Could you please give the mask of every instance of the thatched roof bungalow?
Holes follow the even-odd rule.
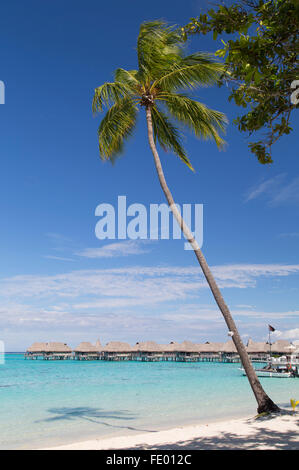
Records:
[[[74,352],[83,353],[95,352],[95,353],[99,352],[96,346],[91,344],[90,342],[81,342],[74,350]]]
[[[205,343],[200,343],[196,344],[198,352],[202,353],[206,353],[217,354],[221,350],[223,343],[207,342]]]
[[[164,355],[163,348],[159,344],[154,341],[147,341],[143,342],[137,342],[132,348],[132,350],[133,358],[137,359],[146,360],[152,361],[153,360],[160,360]]]
[[[25,357],[33,359],[43,358],[46,359],[55,359],[82,358],[112,360],[134,360],[151,361],[162,360],[195,361],[199,360],[206,361],[216,361],[233,362],[239,359],[237,351],[232,340],[222,343],[215,342],[197,343],[185,340],[181,343],[176,342],[172,342],[168,344],[159,344],[154,341],[150,341],[138,342],[132,347],[129,343],[117,341],[113,341],[109,342],[103,347],[98,339],[95,345],[89,342],[81,342],[73,351],[66,343],[58,342],[35,342],[26,351]],[[265,342],[255,342],[249,339],[246,348],[252,360],[264,360],[269,353],[270,345]],[[294,351],[299,348],[285,340],[279,340],[272,344],[271,351],[273,354],[288,355],[298,351]]]
[[[45,351],[46,349],[47,343],[43,342],[34,342],[27,350],[26,352],[29,353],[41,353]]]
[[[143,342],[138,342],[132,347],[132,351],[139,352],[145,352],[154,353],[161,352],[163,351],[161,345],[160,345],[154,341],[147,341]]]
[[[65,343],[57,342],[37,342],[32,344],[27,350],[28,353],[32,352],[32,353],[36,352],[55,353],[72,353],[72,349]]]
[[[72,353],[72,349],[65,343],[59,342],[48,342],[50,343],[46,343],[46,345],[45,352],[52,353]]]
[[[190,341],[184,340],[181,344],[181,345],[183,352],[190,353],[198,353],[198,345]]]
[[[82,342],[74,349],[75,355],[75,357],[79,359],[95,359],[99,358],[100,354],[99,350],[98,350],[97,346],[93,345],[89,342]]]
[[[237,352],[236,348],[232,340],[226,341],[228,342],[223,343],[220,349],[220,351],[221,353],[236,354]]]
[[[110,341],[112,342],[109,342],[103,347],[101,352],[104,359],[113,360],[127,360],[132,358],[132,349],[131,345],[125,342],[114,341]]]
[[[181,343],[176,342],[172,342],[166,345],[160,345],[162,351],[165,352],[172,352],[193,353],[197,353],[198,351],[198,345],[190,341],[185,340]]]
[[[271,347],[271,352],[275,354],[286,354],[287,352],[287,348],[289,348],[291,346],[288,340],[278,340],[272,344]]]
[[[131,352],[132,350],[132,348],[130,344],[125,342],[113,341],[109,342],[102,348],[103,353],[104,352],[114,352],[118,353],[125,352]]]
[[[184,349],[183,348],[181,344],[177,342],[172,342],[170,343],[165,345],[165,344],[160,345],[162,351],[167,353],[167,352],[171,353],[180,352]]]
[[[45,359],[64,359],[72,357],[72,350],[66,343],[56,342],[49,342],[47,343],[34,343],[28,348],[26,352],[25,357],[37,358],[41,356]]]
[[[265,342],[255,342],[250,338],[248,341],[246,348],[247,352],[250,354],[268,354],[269,352],[269,344]]]

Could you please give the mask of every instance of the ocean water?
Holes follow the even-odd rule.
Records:
[[[102,436],[106,437],[131,433],[150,433],[184,424],[207,422],[256,414],[256,403],[247,380],[239,370],[240,364],[198,363],[183,363],[161,362],[156,363],[85,361],[62,361],[24,360],[23,354],[7,354],[5,363],[0,365],[0,449],[20,449],[39,448],[74,442]],[[299,378],[278,379],[260,378],[264,388],[274,401],[281,406],[289,406],[290,398],[299,399]]]

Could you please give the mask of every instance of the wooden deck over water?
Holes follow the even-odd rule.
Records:
[[[174,342],[167,344],[159,344],[154,341],[148,341],[138,342],[133,346],[126,342],[114,341],[110,341],[104,347],[98,339],[94,345],[89,342],[82,342],[74,349],[62,342],[34,343],[28,349],[25,354],[25,359],[38,360],[36,359],[49,360],[71,360],[90,361],[94,360],[113,361],[129,361],[152,362],[168,361],[173,362],[210,362],[233,363],[240,363],[240,359],[232,339],[223,343],[210,342],[202,343],[194,343],[190,341],[183,341],[182,343]],[[266,362],[269,358],[269,344],[264,342],[253,342],[250,338],[246,347],[249,356],[252,362]],[[290,343],[284,340],[279,340],[271,345],[272,355],[278,354],[278,356],[291,354],[296,347]]]
[[[26,352],[25,355],[25,359],[38,360],[69,360],[92,361],[96,360],[109,361],[127,361],[150,362],[159,362],[163,361],[176,362],[208,362],[231,363],[239,363],[241,358],[236,354],[216,354],[184,353],[180,352],[171,354],[167,353],[163,354],[159,353],[158,354],[152,353],[142,353],[134,352],[130,353],[108,352],[103,352],[88,354],[82,354],[78,355],[73,353],[71,354],[67,353],[44,353],[38,352],[30,353]],[[268,358],[264,356],[257,358],[255,354],[254,362],[265,362]]]

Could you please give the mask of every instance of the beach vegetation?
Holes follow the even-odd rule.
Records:
[[[216,55],[224,60],[225,72],[220,78],[219,84],[228,86],[230,90],[229,101],[233,101],[237,106],[245,110],[245,114],[238,116],[234,121],[240,131],[255,137],[260,140],[249,141],[249,147],[260,163],[267,164],[272,163],[272,146],[280,139],[292,131],[290,120],[293,113],[299,104],[299,74],[298,61],[299,39],[298,31],[299,23],[299,0],[238,0],[233,2],[222,2],[196,18],[192,18],[188,24],[181,30],[185,40],[194,35],[201,35],[212,34],[217,48]]]
[[[290,401],[293,411],[295,412],[296,407],[299,403],[299,399],[297,402],[295,399],[291,398]]]

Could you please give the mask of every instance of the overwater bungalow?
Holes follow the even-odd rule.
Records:
[[[160,345],[163,351],[170,352],[178,352],[182,350],[181,344],[177,342],[173,342],[172,340],[172,342],[166,345]]]
[[[162,344],[158,345],[160,346],[163,353],[163,360],[168,361],[176,360],[175,359],[175,352],[173,348],[173,346],[174,342],[172,342],[168,344]]]
[[[181,343],[182,349],[185,353],[193,353],[197,355],[198,355],[198,344],[194,343],[190,341],[185,340]]]
[[[52,359],[58,360],[71,359],[72,357],[72,350],[66,343],[56,342],[50,342],[46,343],[35,343],[30,347],[28,349],[25,354],[26,358],[36,359],[41,358],[49,360]]]
[[[250,337],[249,339],[246,348],[246,349],[251,360],[256,362],[267,361],[269,354],[269,344],[266,342],[254,342]]]
[[[45,354],[45,359],[60,359],[58,360],[71,359],[72,357],[72,350],[66,343],[56,342],[49,342],[46,347]]]
[[[291,347],[291,344],[286,340],[278,340],[272,344],[271,345],[271,353],[279,355],[283,355],[287,353],[288,352],[287,349]]]
[[[112,360],[116,361],[125,360],[156,361],[170,361],[195,362],[199,361],[218,362],[240,362],[239,356],[232,340],[222,343],[213,342],[199,343],[195,343],[186,340],[181,343],[176,342],[172,342],[168,344],[159,344],[154,341],[137,342],[133,347],[129,344],[125,342],[113,341],[109,342],[103,347],[98,339],[95,345],[88,342],[82,342],[73,350],[65,343],[34,343],[27,350],[25,354],[26,358],[36,359],[40,358],[47,359],[69,359],[71,358],[83,360]],[[255,342],[249,339],[246,348],[251,360],[260,362],[267,361],[269,356],[269,344],[264,342]],[[272,344],[271,353],[275,356],[283,356],[292,354],[296,346],[284,340],[279,340]]]
[[[197,360],[199,357],[198,345],[190,341],[185,340],[181,343],[179,343],[173,342],[171,346],[173,346],[171,348],[175,353],[175,360],[178,361],[188,362]]]
[[[47,344],[48,343],[40,342],[34,342],[27,350],[25,354],[25,358],[36,359],[43,358],[43,356],[46,350]]]
[[[235,346],[232,340],[230,340],[224,343],[223,343],[220,349],[221,357],[222,362],[239,362],[240,360],[239,354],[238,354]]]
[[[166,345],[164,344],[160,345],[162,352],[163,360],[184,361],[182,362],[190,361],[194,359],[199,357],[198,345],[189,341],[185,341],[181,343],[176,342],[172,342]]]
[[[74,350],[75,355],[75,359],[82,360],[99,360],[100,358],[100,353],[99,344],[95,345],[94,345],[89,342],[81,342]]]
[[[223,343],[209,342],[208,342],[201,344],[197,344],[197,348],[200,356],[200,360],[210,362],[220,361],[221,357],[220,351],[222,347]]]
[[[164,352],[168,357],[168,360],[178,361],[182,361],[184,356],[184,348],[181,343],[175,342],[172,341],[169,345],[166,345],[166,348],[163,348]]]
[[[128,360],[132,359],[132,349],[131,345],[125,342],[112,341],[105,344],[107,345],[102,348],[101,355],[102,359],[107,360]]]
[[[162,359],[163,355],[163,351],[160,345],[154,341],[148,341],[144,342],[137,342],[132,348],[133,355],[134,359],[139,360],[137,359],[144,361],[156,361]]]

